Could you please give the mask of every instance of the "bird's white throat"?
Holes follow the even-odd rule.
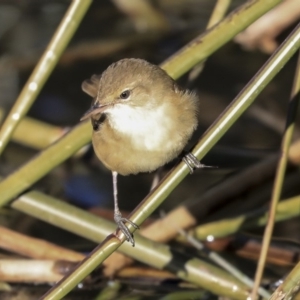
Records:
[[[107,109],[108,119],[113,129],[130,137],[131,137],[132,142],[137,149],[146,150],[156,150],[163,146],[166,147],[171,139],[170,135],[172,126],[174,121],[168,113],[168,106],[164,103],[155,107],[134,107],[124,103],[116,105]]]

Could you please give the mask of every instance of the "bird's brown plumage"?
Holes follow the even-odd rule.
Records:
[[[93,75],[91,79],[84,82],[82,87],[85,92],[94,98],[93,103],[93,108],[89,114],[91,117],[94,128],[92,140],[96,154],[106,167],[123,175],[134,174],[141,172],[149,172],[155,170],[176,157],[180,154],[197,126],[197,97],[192,93],[180,90],[174,81],[164,70],[141,59],[124,59],[109,66],[101,75]],[[130,91],[129,99],[121,99],[120,95],[125,89]]]

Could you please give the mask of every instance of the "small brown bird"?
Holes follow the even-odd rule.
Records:
[[[163,70],[159,67],[141,59],[124,59],[110,65],[101,75],[94,75],[89,79],[83,82],[81,89],[93,98],[92,106],[80,120],[91,118],[93,128],[92,141],[96,155],[105,166],[112,171],[114,194],[114,218],[119,227],[129,241],[134,245],[134,240],[131,233],[124,223],[129,222],[137,229],[138,226],[121,215],[118,205],[117,194],[117,174],[123,175],[136,174],[140,172],[152,172],[178,156],[182,151],[197,126],[197,98],[195,94],[179,88],[174,80]],[[204,166],[190,153],[184,159],[192,172],[194,167],[200,168]]]

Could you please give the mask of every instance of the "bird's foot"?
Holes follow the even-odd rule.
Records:
[[[187,153],[183,158],[183,160],[187,165],[189,167],[190,173],[191,174],[193,173],[195,168],[197,169],[202,168],[217,168],[213,166],[208,166],[203,164],[191,153]]]
[[[125,224],[127,222],[131,224],[135,229],[139,229],[139,226],[134,223],[130,220],[121,216],[123,215],[119,212],[115,212],[114,217],[114,219],[117,224],[119,228],[125,236],[127,240],[127,241],[131,243],[134,248],[135,244],[135,243],[133,235]]]

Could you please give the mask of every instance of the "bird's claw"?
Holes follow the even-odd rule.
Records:
[[[125,224],[127,222],[131,224],[135,229],[139,229],[139,226],[130,220],[126,218],[122,217],[121,213],[115,213],[114,218],[114,219],[117,224],[119,228],[125,236],[127,241],[131,243],[134,248],[135,244],[135,243],[133,235]]]
[[[189,169],[191,174],[193,173],[195,168],[197,169],[202,168],[217,168],[213,166],[209,166],[202,164],[192,153],[188,153],[183,157],[183,161],[185,162]]]

